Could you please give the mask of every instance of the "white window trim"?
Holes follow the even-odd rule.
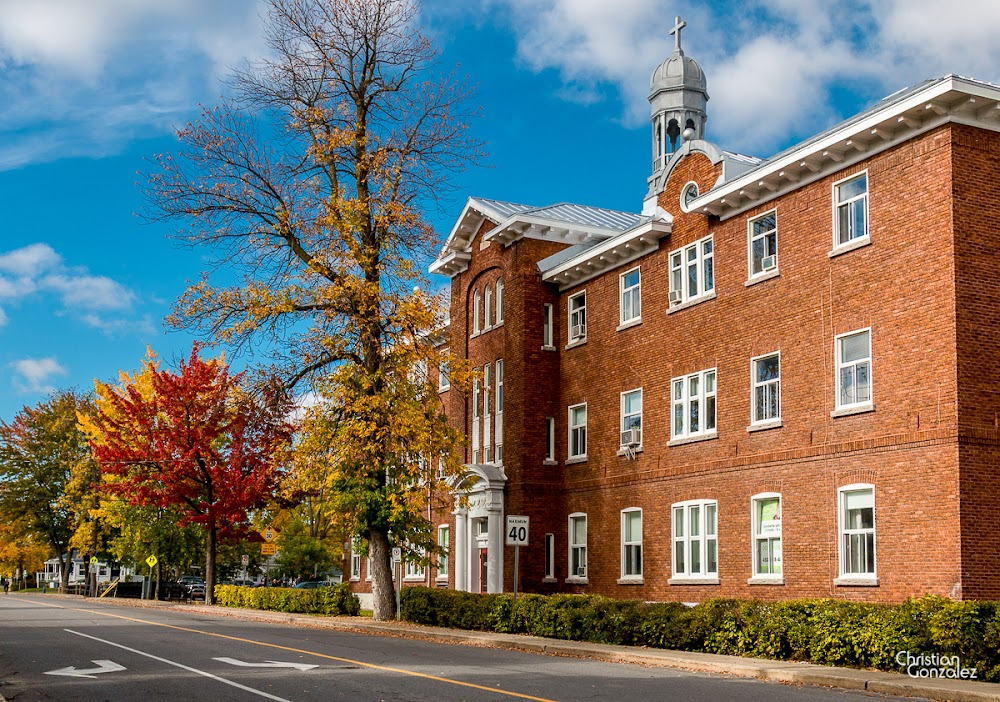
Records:
[[[834,336],[834,362],[835,376],[834,381],[835,403],[835,410],[830,413],[832,417],[844,416],[874,409],[874,384],[873,342],[872,327],[866,327]],[[863,401],[841,405],[841,396],[840,377],[842,365],[840,361],[841,355],[841,342],[845,338],[864,333],[868,333],[868,372],[869,398]],[[857,361],[850,364],[857,365]]]
[[[543,303],[543,339],[542,350],[555,350],[554,341],[554,305],[550,303]]]
[[[550,583],[557,582],[555,571],[555,533],[545,533],[543,542],[546,552],[547,559],[544,565],[546,571],[543,578],[543,582]]]
[[[549,465],[557,464],[555,442],[555,418],[551,417],[545,417],[546,427],[546,455],[544,460],[544,464]]]
[[[695,499],[672,504],[670,511],[671,539],[670,540],[671,576],[667,584],[719,584],[720,554],[718,544],[718,527],[719,517],[717,500],[705,499]],[[703,546],[701,559],[703,570],[696,573],[690,573],[691,557],[690,543],[692,539],[691,534],[689,513],[692,506],[699,506],[700,532],[699,540]],[[681,537],[685,545],[685,573],[676,573],[675,551],[678,538],[675,532],[675,514],[676,509],[684,509],[685,534]],[[708,562],[707,506],[714,506],[716,518],[716,532],[714,536],[716,544],[716,572],[711,572],[706,569]]]
[[[667,446],[678,445],[692,441],[718,437],[718,375],[717,368],[709,368],[704,370],[672,378],[670,384],[670,439]],[[703,428],[695,432],[691,432],[688,426],[691,398],[688,393],[688,381],[695,376],[699,376],[701,388],[705,388],[706,384],[705,379],[709,373],[715,373],[715,392],[707,393],[703,389],[699,398],[702,407],[701,422],[703,427],[707,424],[705,421],[704,406],[707,402],[707,397],[714,396],[716,401],[714,425],[711,429]],[[683,381],[684,397],[682,401],[684,405],[684,414],[685,432],[681,434],[674,433],[675,425],[674,406],[678,403],[674,399],[673,393],[674,385],[678,381]]]
[[[619,279],[620,286],[619,295],[619,303],[620,313],[618,331],[631,326],[641,324],[642,320],[641,285],[641,274],[640,267],[637,266],[620,274]],[[630,294],[634,291],[638,292],[635,296],[636,300],[636,305],[634,305],[634,316],[627,318],[625,316],[625,306],[626,293]],[[626,277],[633,273],[637,274],[639,278],[638,282],[632,287],[626,288]]]
[[[870,243],[870,212],[869,207],[870,187],[871,183],[867,168],[833,183],[831,187],[832,217],[832,235],[833,247],[829,253],[831,257],[841,253],[861,247]],[[843,243],[839,242],[839,220],[838,211],[841,204],[837,198],[837,190],[839,186],[862,177],[866,179],[866,188],[863,196],[857,196],[852,200],[863,199],[864,205],[865,234],[848,240]]]
[[[474,292],[473,301],[474,308],[473,311],[473,336],[482,332],[482,320],[480,308],[481,304],[481,294],[478,289]]]
[[[450,349],[444,349],[439,353],[438,372],[438,392],[443,392],[450,389],[450,360],[447,358],[441,359],[440,356],[446,356]]]
[[[483,332],[492,329],[493,325],[492,320],[492,299],[493,287],[487,283],[484,287],[484,319]]]
[[[587,420],[589,420],[589,414],[587,411],[587,402],[570,405],[567,412],[568,425],[567,444],[567,461],[571,461],[575,462],[582,461],[587,459],[588,440],[587,431]],[[573,442],[572,438],[574,429],[581,426],[583,427],[584,449],[583,453],[573,454]],[[586,418],[583,425],[573,425],[573,410],[583,407]]]
[[[426,566],[413,561],[408,561],[404,557],[403,580],[412,582],[416,581],[423,582],[426,578]],[[421,557],[423,556],[423,549],[414,549],[419,552]]]
[[[644,571],[643,544],[643,508],[633,507],[622,509],[620,515],[620,575],[619,584],[632,583],[643,583]],[[631,545],[635,545],[635,542],[626,542],[625,534],[626,520],[626,515],[638,513],[640,522],[640,537],[638,541],[640,560],[639,574],[625,574],[626,552],[626,548]]]
[[[639,387],[620,393],[620,415],[619,430],[622,434],[627,429],[625,425],[626,421],[626,396],[635,393],[639,393],[639,445],[634,448],[635,453],[641,451],[644,439],[643,428],[643,415],[644,411],[643,404],[643,388]]]
[[[588,548],[589,534],[589,522],[587,513],[576,512],[569,515],[568,520],[568,557],[567,564],[569,576],[565,579],[567,583],[585,584],[588,582],[589,568]],[[573,573],[573,553],[575,545],[573,541],[573,520],[583,518],[585,537],[584,543],[582,545],[584,557],[583,576]]]
[[[495,285],[495,295],[494,299],[495,309],[495,317],[494,326],[499,326],[503,324],[504,320],[503,314],[504,294],[504,282],[502,278],[498,278]]]
[[[778,227],[777,210],[774,208],[770,210],[748,219],[747,223],[748,259],[748,283],[755,282],[765,279],[777,276],[779,268],[779,261],[778,252],[779,248],[778,239]],[[773,255],[775,259],[773,268],[764,269],[756,273],[754,272],[753,247],[754,238],[753,227],[754,223],[770,215],[774,215],[775,221],[774,231],[775,241],[775,250]]]
[[[567,336],[568,342],[566,346],[567,349],[585,343],[587,339],[586,289],[570,296],[567,300]],[[574,337],[573,332],[574,325],[573,321],[574,317],[574,312],[580,312],[572,310],[573,300],[583,297],[583,304],[582,308],[583,314],[583,332],[581,335]]]
[[[751,378],[751,395],[750,402],[751,420],[748,431],[778,427],[782,426],[781,376],[781,350],[756,356],[751,358],[750,368]],[[779,374],[777,381],[777,405],[778,413],[776,417],[761,419],[756,418],[756,392],[759,385],[770,385],[776,381],[769,381],[758,384],[756,378],[756,362],[772,357],[777,355],[778,359]]]
[[[680,300],[675,302],[668,302],[668,313],[715,297],[715,251],[713,235],[709,235],[678,249],[672,250],[667,257],[668,288],[672,297],[675,292],[680,292]],[[693,247],[696,251],[695,263],[697,274],[697,282],[698,290],[695,295],[690,295],[688,291],[686,270],[688,266],[687,251]],[[706,288],[705,279],[705,260],[712,258],[712,288]],[[674,262],[675,256],[679,256],[681,277],[679,290],[674,288]],[[707,257],[704,253],[704,243],[712,241],[712,251]]]
[[[764,492],[753,495],[750,500],[751,514],[751,567],[752,577],[748,580],[748,584],[784,584],[784,565],[783,561],[784,549],[783,526],[783,499],[781,493],[775,492]],[[781,515],[781,532],[776,536],[781,540],[782,560],[782,572],[778,574],[764,573],[759,573],[757,567],[758,563],[756,550],[758,537],[757,510],[757,501],[775,498],[779,499],[779,511]]]
[[[440,524],[438,528],[437,542],[439,546],[443,546],[442,541],[442,533],[448,533],[448,541],[445,555],[443,557],[439,556],[436,578],[438,581],[447,582],[450,572],[451,561],[450,557],[451,541],[450,524]],[[445,566],[443,574],[441,571],[441,562],[443,558]]]
[[[349,582],[359,582],[361,578],[361,560],[362,556],[359,550],[359,544],[357,539],[352,539],[351,542]],[[357,572],[355,575],[355,562],[357,566]]]
[[[839,576],[834,580],[834,584],[840,586],[858,585],[863,586],[877,586],[879,582],[878,575],[877,514],[876,494],[875,485],[870,483],[855,483],[839,487],[837,494],[838,524],[838,570]],[[846,573],[845,560],[847,555],[844,544],[845,528],[845,493],[861,490],[870,490],[872,494],[873,511],[871,528],[874,569],[874,573]]]
[[[503,359],[499,359],[495,361],[494,376],[494,384],[495,382],[494,395],[495,409],[497,414],[502,414],[503,410],[504,397],[503,393],[504,373],[504,363]],[[503,443],[498,440],[493,443]]]

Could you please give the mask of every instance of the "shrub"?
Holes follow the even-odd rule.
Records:
[[[216,604],[222,606],[294,613],[308,613],[332,615],[357,615],[360,611],[360,601],[350,590],[347,583],[313,590],[289,588],[258,588],[229,585],[218,585],[215,589]]]

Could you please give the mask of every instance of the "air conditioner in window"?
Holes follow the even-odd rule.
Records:
[[[581,324],[579,325],[573,325],[571,328],[571,341],[581,339],[586,336],[586,324]]]
[[[772,256],[767,256],[762,259],[762,270],[767,271],[772,269],[776,267],[776,255],[770,255]]]
[[[586,567],[584,566],[579,566],[577,569],[577,574],[576,572],[577,577],[586,577]]]
[[[669,303],[673,305],[674,304],[678,304],[682,302],[682,292],[679,290],[675,290],[669,292]]]
[[[638,447],[640,443],[640,430],[636,428],[631,428],[621,432],[620,437],[620,444],[622,448]]]

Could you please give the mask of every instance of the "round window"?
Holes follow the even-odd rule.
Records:
[[[685,209],[690,206],[690,204],[694,199],[698,197],[699,193],[698,185],[694,182],[689,182],[684,188],[682,192],[681,201]]]

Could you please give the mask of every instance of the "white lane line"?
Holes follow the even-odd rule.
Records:
[[[240,684],[201,670],[184,665],[164,658],[117,643],[69,629],[64,629],[66,632],[96,641],[182,669],[203,676],[276,702],[290,702],[289,700],[249,687]]]

